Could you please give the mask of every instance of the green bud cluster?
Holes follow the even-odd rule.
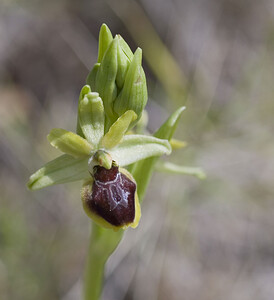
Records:
[[[148,98],[145,74],[141,64],[142,62],[142,50],[138,47],[134,55],[125,40],[120,35],[116,35],[113,39],[112,33],[104,23],[101,27],[99,35],[98,59],[88,76],[86,81],[93,92],[98,92],[103,102],[105,111],[105,131],[124,113],[129,110],[135,111],[137,118],[130,126],[134,126],[141,117]]]

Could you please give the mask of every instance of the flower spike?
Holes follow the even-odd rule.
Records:
[[[137,227],[141,214],[139,199],[142,200],[149,180],[155,167],[162,171],[181,174],[190,174],[203,178],[205,173],[199,168],[181,167],[167,162],[163,163],[157,161],[161,155],[169,155],[172,150],[184,147],[185,143],[172,139],[177,124],[184,107],[180,108],[172,114],[153,136],[142,134],[147,132],[148,117],[144,109],[148,98],[145,75],[142,66],[142,50],[138,47],[134,54],[121,36],[117,35],[113,38],[112,34],[104,23],[100,29],[98,59],[87,78],[87,84],[82,89],[79,97],[77,123],[77,134],[60,128],[52,129],[48,136],[50,144],[65,153],[46,164],[31,176],[27,185],[29,189],[34,190],[57,184],[80,180],[84,180],[81,196],[83,207],[88,216],[94,220],[99,226],[116,230]],[[129,170],[124,169],[127,165]]]

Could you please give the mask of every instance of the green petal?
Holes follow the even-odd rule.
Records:
[[[76,159],[69,155],[65,154],[45,164],[41,169],[40,169],[31,176],[29,181],[27,184],[28,188],[32,190],[37,190],[49,186],[56,184],[60,184],[68,182],[71,182],[84,179],[90,176],[87,170],[88,162],[88,158],[80,158]]]
[[[88,92],[84,97],[79,103],[79,110],[78,114],[79,122],[81,128],[84,135],[89,142],[96,147],[98,144],[104,133],[104,108],[103,103],[98,93],[94,93]]]
[[[84,139],[78,135],[72,132],[59,128],[54,128],[56,129],[52,129],[50,133],[47,137],[52,146],[56,147],[57,149],[76,158],[86,156],[90,154],[92,150],[93,149],[91,144],[87,142],[88,141]]]
[[[173,163],[161,161],[158,161],[156,165],[156,170],[162,172],[174,174],[178,174],[189,175],[195,176],[200,179],[204,179],[206,178],[206,174],[205,173],[201,168],[195,167],[181,166]]]
[[[110,155],[111,155],[113,160],[117,162],[121,166],[125,166],[146,158],[153,156],[159,156],[165,154],[171,154],[171,147],[168,141],[156,138],[151,136],[139,135],[125,135],[123,141],[123,142],[116,147],[109,151]]]
[[[100,29],[99,37],[98,54],[98,58],[97,62],[100,63],[102,60],[105,53],[113,39],[112,33],[106,24],[102,24],[101,28]]]
[[[102,147],[107,148],[105,149],[110,149],[114,147],[118,144],[119,144],[128,129],[129,126],[137,117],[136,113],[131,110],[126,112],[123,115],[117,119],[115,123],[113,123],[109,130],[102,139],[101,143]]]

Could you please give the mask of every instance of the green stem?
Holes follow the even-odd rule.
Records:
[[[96,243],[96,234],[94,229],[93,227],[92,232],[90,238],[90,242],[88,251],[88,255],[86,265],[85,284],[84,286],[85,300],[92,300],[99,299],[101,292],[104,273],[105,260],[101,258],[98,252],[97,254],[95,250],[94,252],[94,243]]]
[[[100,299],[100,295],[102,290],[104,273],[105,264],[110,256],[116,248],[122,239],[123,233],[122,229],[116,232],[112,230],[103,228],[93,223],[86,267],[85,282],[84,290],[85,294],[85,300],[96,300]],[[152,157],[134,164],[130,169],[137,183],[138,189],[138,195],[141,202],[143,199],[155,165],[159,157]],[[171,115],[155,134],[154,136],[170,140],[172,137],[180,116],[184,108],[181,107]]]
[[[105,229],[93,223],[92,228],[90,239],[90,243],[89,247],[87,260],[86,265],[85,277],[84,288],[84,300],[96,300],[100,299],[100,297],[103,285],[104,273],[105,264],[109,257],[117,247],[123,235],[123,229],[116,232],[109,229]]]

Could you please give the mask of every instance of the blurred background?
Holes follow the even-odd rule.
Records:
[[[113,34],[120,33],[134,50],[139,46],[143,49],[143,64],[147,77],[149,96],[149,129],[152,133],[179,105],[185,104],[187,108],[183,114],[175,136],[188,142],[188,147],[175,153],[169,158],[172,162],[205,168],[207,179],[202,181],[192,177],[155,173],[142,208],[142,217],[138,230],[128,230],[120,246],[108,262],[103,296],[104,300],[137,300],[142,299],[169,300],[274,300],[274,138],[274,2],[270,0],[171,0],[130,0],[30,1],[0,0],[0,272],[0,300],[7,300],[70,300],[81,299],[82,277],[89,236],[89,220],[83,212],[79,193],[81,182],[51,187],[37,192],[29,192],[25,186],[30,174],[47,161],[60,154],[47,143],[46,136],[53,126],[75,131],[78,95],[87,75],[97,58],[97,44],[99,28],[104,21],[109,26]]]

